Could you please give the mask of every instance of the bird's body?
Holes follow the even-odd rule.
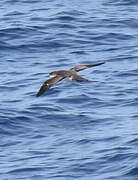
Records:
[[[58,82],[68,77],[69,78],[74,81],[82,82],[83,81],[90,81],[78,75],[77,76],[77,72],[78,72],[85,69],[96,66],[103,64],[105,63],[103,62],[99,62],[101,63],[94,64],[84,65],[76,66],[68,70],[64,70],[54,71],[48,74],[53,78],[51,78],[45,81],[43,85],[41,86],[39,92],[38,90],[37,96],[40,96],[41,95],[51,87],[57,83]]]

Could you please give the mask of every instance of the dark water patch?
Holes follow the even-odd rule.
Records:
[[[135,56],[125,55],[120,55],[117,57],[110,58],[110,60],[108,61],[113,62],[120,62],[127,61],[134,60],[138,57]]]
[[[59,99],[58,98],[57,103],[65,103],[78,104],[82,102],[84,102],[84,100],[88,102],[89,101],[90,101],[89,97],[85,95],[80,95],[82,96],[75,97],[71,97],[65,98],[65,97],[61,99]]]
[[[131,19],[122,20],[118,20],[117,24],[121,24],[126,26],[127,27],[131,28],[132,29],[136,27],[137,27],[138,23],[136,20],[137,19],[129,18]],[[133,38],[137,37],[135,36],[137,35],[133,34]]]
[[[93,37],[93,39],[99,40],[103,40],[106,41],[104,40],[110,41],[111,39],[111,43],[113,41],[123,40],[127,40],[128,41],[130,39],[135,38],[131,35],[126,34],[122,33],[124,34],[118,33],[104,33],[106,34],[95,36],[97,37]]]
[[[18,140],[14,141],[10,141],[9,139],[9,142],[6,142],[4,141],[0,143],[0,147],[3,148],[12,147],[17,146],[21,144],[21,141]],[[9,135],[13,135],[11,134],[9,134]],[[2,133],[1,132],[1,134],[2,134]],[[4,134],[4,133],[3,132],[3,134]],[[5,135],[6,135],[6,134],[5,133]],[[7,134],[7,135],[8,135],[8,134]]]
[[[32,36],[38,34],[36,35],[43,33],[39,30],[41,29],[37,29],[33,27],[11,27],[9,28],[1,29],[0,31],[0,35],[6,42],[1,43],[1,49],[3,46],[3,50],[4,48],[14,49],[16,50],[17,49],[19,45],[23,48],[26,45],[23,43],[27,42],[27,39],[26,38],[30,35]],[[18,40],[23,40],[19,42]],[[30,45],[30,42],[29,43]],[[5,46],[4,45],[5,43]]]
[[[138,118],[138,114],[135,114],[131,116],[133,120],[134,119],[137,119]]]
[[[34,53],[39,51],[40,53],[40,51],[43,52],[41,51],[45,52],[43,51],[53,50],[65,48],[72,46],[70,44],[64,43],[60,41],[52,40],[53,41],[45,42],[32,43],[17,45],[12,45],[12,46],[9,44],[0,45],[1,50],[14,52],[18,51],[25,52],[34,52]],[[41,50],[37,50],[40,48],[41,48]]]
[[[83,145],[92,143],[95,142],[90,139],[83,139],[81,140],[80,140],[76,143],[79,145]]]
[[[58,28],[60,32],[60,29],[64,29],[65,30],[70,29],[71,30],[76,29],[76,26],[71,24],[65,23],[49,23],[49,26],[48,24],[47,29],[51,29],[51,27],[53,31],[53,29],[57,29]]]
[[[131,6],[136,5],[138,4],[137,0],[130,0],[132,1],[126,0],[116,0],[118,1],[112,0],[110,0],[106,3],[104,4],[110,5],[121,6],[125,6],[123,5],[127,6]]]
[[[88,53],[84,51],[75,50],[69,53],[73,54],[84,55],[88,55]]]
[[[135,71],[131,71],[121,72],[116,75],[119,77],[124,78],[127,77],[125,78],[130,77],[137,77],[138,76],[137,69],[135,73]]]
[[[137,106],[138,104],[138,98],[134,98],[134,99],[129,100],[125,103],[123,104],[125,105],[122,105],[127,107],[128,105],[128,107],[133,106]]]
[[[1,134],[4,135],[8,136],[9,135],[17,135],[22,133],[26,130],[25,129],[31,130],[30,123],[32,123],[32,117],[30,116],[28,116],[24,114],[23,116],[17,114],[19,113],[14,110],[10,110],[12,111],[8,113],[7,112],[3,112],[3,116],[0,116],[1,121],[0,122],[1,130]],[[3,117],[5,116],[6,118]]]
[[[136,167],[132,167],[129,171],[129,172],[124,175],[129,176],[133,176],[133,178],[138,177],[138,168]]]
[[[96,169],[93,163],[88,163],[81,165],[82,164],[77,164],[72,167],[71,171],[76,172],[78,172],[76,173],[80,175],[79,176],[86,174],[89,175],[87,174],[91,174],[95,172],[96,170]]]
[[[39,3],[39,1],[38,0],[34,0],[26,1],[28,0],[23,0],[22,3],[31,4]]]
[[[50,10],[50,8],[44,7],[43,8],[39,7],[41,8],[30,9],[30,11],[34,12],[38,12],[41,11],[39,12],[43,11],[41,12],[46,11]]]
[[[74,9],[75,10],[70,9],[70,10],[67,11],[66,9],[66,11],[62,10],[62,11],[57,13],[56,15],[61,16],[72,16],[70,17],[82,16],[82,17],[87,14],[85,14],[86,12]]]
[[[17,80],[10,80],[4,84],[4,85],[9,88],[12,87],[17,88],[19,87],[15,85],[22,85],[22,86],[26,83],[26,79],[21,79],[19,80],[15,79]],[[18,74],[17,72],[17,74],[15,73],[17,76]]]
[[[123,160],[121,161],[125,160],[125,161],[130,159],[131,154],[119,154],[118,152],[118,154],[108,157],[108,162],[112,162],[110,163],[115,162],[117,162]]]
[[[43,104],[42,105],[40,104],[38,105],[36,105],[27,109],[30,111],[35,111],[35,110],[43,112],[44,111],[48,113],[49,111],[51,114],[52,110],[54,112],[58,111],[61,112],[63,110],[65,109],[63,109],[59,106],[60,107],[56,106],[52,106],[48,105],[50,106]],[[28,113],[29,113],[29,112],[28,111]]]
[[[25,0],[23,0],[20,2],[19,0],[15,0],[14,3],[15,4],[19,4],[17,5],[25,4],[23,5],[27,4],[38,3],[40,1],[36,0],[30,0],[29,2]],[[6,0],[6,3],[12,4],[12,0]]]
[[[26,14],[22,12],[21,12],[17,10],[18,11],[13,11],[6,14],[3,16],[10,16],[8,17],[15,16],[22,16]]]
[[[65,22],[76,21],[76,18],[72,16],[66,15],[62,16],[60,16],[56,17],[56,20],[60,20],[58,21]]]
[[[138,146],[138,138],[136,138],[132,140],[128,142],[127,143],[127,144],[132,145]]]
[[[44,17],[33,17],[29,19],[31,20],[29,21],[34,22],[32,21],[36,22],[40,22],[38,23],[43,22],[50,22],[54,20],[55,19]],[[37,30],[38,28],[39,30],[40,26],[32,26],[35,27]],[[45,29],[47,27],[43,27]],[[42,26],[41,28],[42,29]]]
[[[27,168],[19,168],[21,169],[18,168],[14,170],[9,171],[8,173],[10,174],[14,174],[23,173],[24,175],[25,172],[29,172],[30,173],[38,171],[43,170],[43,168],[37,167],[30,167],[32,168],[28,167],[29,168],[25,167]]]
[[[104,149],[96,151],[98,153],[112,153],[119,152],[117,153],[126,152],[128,151],[132,148],[130,148],[126,146],[127,147],[123,146],[125,147],[121,146],[123,147],[119,146],[121,147],[115,147],[117,148],[111,147],[106,148],[108,149]]]
[[[16,34],[17,35],[22,34],[26,32],[29,33],[29,30],[32,34],[32,29],[31,28],[27,28],[15,27],[8,27],[10,28],[1,29],[0,32],[7,34],[13,34],[11,35]]]
[[[72,38],[75,37],[74,34],[67,32],[59,32],[55,35],[57,35],[57,37],[60,37],[63,38],[61,37],[66,38]],[[71,39],[69,40],[72,41]]]
[[[102,138],[95,138],[94,137],[93,142],[102,142],[100,143],[104,142],[107,143],[105,142],[110,142],[110,143],[115,141],[118,140],[119,142],[120,137],[116,136],[111,136],[113,137],[109,137],[105,138],[106,137]]]

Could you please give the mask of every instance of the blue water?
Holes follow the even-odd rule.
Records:
[[[80,1],[76,0],[30,0],[1,0],[0,5],[0,116],[0,180],[85,180],[138,180],[138,0],[97,0],[96,2],[91,0]],[[60,82],[43,95],[39,97],[35,96],[43,82],[49,77],[48,73],[54,70],[64,69],[68,69],[76,65],[93,63],[105,60],[105,64],[100,66],[81,71],[79,74],[93,81],[79,83],[66,80]]]

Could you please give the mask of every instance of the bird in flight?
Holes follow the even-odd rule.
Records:
[[[40,88],[36,96],[40,96],[41,95],[48,90],[58,82],[68,77],[69,78],[73,81],[81,82],[86,81],[90,81],[76,74],[80,71],[91,67],[98,66],[104,64],[104,62],[98,62],[100,63],[86,65],[82,65],[76,66],[68,70],[64,70],[54,71],[48,74],[52,77],[50,79],[46,80]]]

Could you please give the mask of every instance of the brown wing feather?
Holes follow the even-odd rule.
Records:
[[[41,95],[51,87],[57,83],[58,82],[62,80],[63,79],[65,78],[61,76],[57,76],[52,78],[51,78],[45,81],[44,83],[40,88],[36,96],[40,96]]]
[[[75,70],[77,72],[91,67],[98,66],[104,64],[104,62],[100,62],[100,63],[85,65],[75,66],[76,67],[71,68],[71,70]]]
[[[71,76],[71,79],[74,81],[82,82],[85,81],[89,81],[89,80],[82,77],[76,74],[76,75]]]

